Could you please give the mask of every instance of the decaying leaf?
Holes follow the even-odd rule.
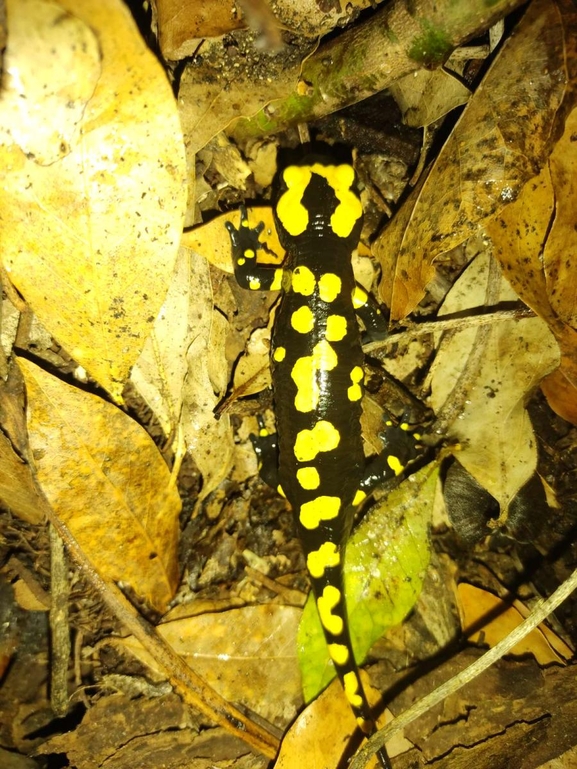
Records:
[[[545,375],[558,366],[558,349],[553,336],[540,318],[526,318],[521,320],[502,321],[483,331],[483,356],[459,414],[450,429],[451,437],[459,442],[458,460],[499,503],[502,515],[506,515],[510,502],[535,471],[537,460],[537,448],[532,426],[525,408],[526,400]],[[478,328],[470,327],[459,331],[441,343],[431,373],[431,404],[437,413],[442,409],[468,362],[472,349],[476,349]],[[489,272],[489,254],[478,255],[449,292],[439,315],[460,313],[485,304]],[[516,295],[505,280],[501,279],[498,302],[515,301]]]
[[[444,69],[430,70],[423,69],[405,76],[391,86],[390,91],[403,113],[403,122],[407,125],[417,127],[427,126],[443,117],[455,108],[467,103],[470,97],[471,93],[462,81]]]
[[[577,250],[577,234],[574,223],[577,206],[577,186],[575,180],[577,169],[577,147],[574,139],[577,128],[577,108],[567,118],[564,132],[555,147],[548,162],[539,174],[527,184],[516,201],[506,208],[487,228],[497,257],[508,279],[522,300],[546,321],[561,347],[561,367],[544,381],[544,389],[551,405],[559,414],[575,424],[577,420],[577,360],[575,354],[577,343],[577,265],[571,255]]]
[[[14,0],[8,4],[10,34],[5,64],[7,73],[0,102],[0,162],[4,170],[0,201],[0,240],[5,268],[16,287],[51,334],[115,399],[120,401],[123,383],[138,356],[165,295],[178,248],[186,199],[184,152],[175,101],[165,75],[153,54],[147,49],[126,6],[118,0],[95,3],[85,0]]]
[[[476,232],[479,226],[516,198],[524,184],[537,173],[550,152],[550,139],[557,111],[564,95],[566,79],[563,37],[563,21],[556,5],[546,0],[536,0],[528,9],[518,27],[509,38],[445,144],[424,184],[410,195],[402,208],[408,208],[401,217],[396,217],[376,243],[374,251],[384,270],[379,295],[390,308],[393,321],[404,318],[418,305],[435,271],[435,260]]]
[[[170,478],[170,472],[152,440],[143,429],[119,409],[95,396],[64,383],[29,361],[21,358],[18,362],[25,380],[28,403],[28,431],[38,481],[54,512],[68,527],[83,550],[104,578],[124,583],[158,611],[163,611],[174,594],[178,580],[177,548],[179,529],[180,498]]]
[[[284,727],[293,719],[302,700],[295,639],[301,610],[290,606],[270,605],[250,606],[217,613],[210,613],[163,623],[156,628],[168,644],[187,661],[191,668],[224,697],[232,702],[240,702],[279,726]],[[123,639],[122,644],[152,669],[156,669],[155,662],[134,638]]]
[[[355,658],[361,662],[374,642],[389,628],[401,622],[414,605],[421,589],[429,559],[428,528],[437,478],[437,465],[428,465],[403,483],[375,505],[354,532],[347,546],[345,576],[347,607]],[[315,601],[309,596],[303,615],[298,638],[304,695],[307,702],[314,698],[335,675],[334,667],[329,659],[323,632],[318,617]]]

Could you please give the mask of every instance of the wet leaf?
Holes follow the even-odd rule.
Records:
[[[0,199],[0,238],[5,268],[16,287],[51,334],[116,400],[120,400],[124,380],[138,356],[165,295],[179,243],[186,197],[184,152],[175,101],[166,77],[154,55],[147,49],[126,6],[118,0],[93,3],[88,0],[60,0],[59,4],[40,0],[15,0],[9,3],[10,36],[6,59],[6,80],[0,101],[0,162],[4,170]]]
[[[166,464],[148,434],[118,408],[93,395],[66,384],[29,361],[21,358],[18,363],[25,380],[28,403],[28,431],[38,481],[54,512],[68,527],[99,573],[106,579],[123,582],[158,611],[164,611],[176,588],[178,581],[177,547],[179,530],[180,501]]]

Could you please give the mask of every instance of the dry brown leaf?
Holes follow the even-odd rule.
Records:
[[[417,306],[435,272],[435,260],[476,232],[479,226],[516,198],[522,187],[540,168],[550,151],[549,140],[555,117],[564,94],[566,79],[563,40],[563,23],[558,8],[548,0],[538,0],[531,4],[516,30],[509,38],[455,127],[423,186],[411,194],[403,207],[409,209],[400,217],[396,217],[376,243],[374,251],[382,265],[384,278],[380,287],[380,297],[390,307],[392,320],[404,318]]]
[[[525,186],[518,199],[504,210],[487,228],[497,257],[511,283],[522,300],[546,321],[558,340],[562,354],[560,369],[548,377],[542,385],[551,405],[562,417],[577,424],[577,335],[577,266],[570,256],[577,250],[577,235],[574,225],[574,213],[577,207],[577,187],[575,180],[577,169],[577,148],[574,138],[577,128],[577,110],[573,110],[568,116],[563,134],[552,152],[549,162],[536,177]]]
[[[304,755],[307,769],[335,769],[342,765],[343,755],[347,748],[347,743],[358,727],[339,680],[335,679],[320,696],[302,712],[284,737],[276,764],[274,769],[302,769]],[[387,750],[390,756],[396,756],[413,746],[400,734],[387,743]],[[361,669],[361,676],[370,704],[374,706],[380,701],[380,693],[371,687],[368,675]],[[379,717],[378,726],[382,728],[392,718],[391,714],[387,711],[384,717]],[[379,765],[374,758],[367,766],[373,768]]]
[[[138,356],[164,297],[178,248],[186,199],[184,152],[175,101],[163,70],[140,36],[128,9],[120,0],[61,0],[57,3],[40,0],[11,0],[8,5],[10,37],[6,58],[6,80],[0,103],[0,162],[5,171],[0,196],[0,241],[7,273],[45,326],[79,363],[118,401],[128,372]]]
[[[522,605],[517,601],[510,605],[491,593],[467,583],[459,583],[457,591],[462,619],[463,632],[472,643],[486,644],[491,648],[504,638],[524,620],[528,613],[520,611]],[[532,654],[540,665],[546,665],[552,663],[561,663],[574,655],[571,649],[557,636],[544,625],[534,630],[510,650],[511,655],[523,656],[528,653]]]
[[[45,503],[37,491],[29,465],[25,464],[16,453],[7,437],[0,432],[0,499],[5,507],[10,509],[12,513],[29,522],[35,524],[41,523],[45,516]]]
[[[180,501],[166,465],[150,437],[143,429],[119,409],[97,397],[62,382],[26,359],[17,359],[25,380],[28,403],[28,428],[38,481],[56,516],[66,524],[99,573],[106,579],[124,583],[159,612],[165,610],[175,591],[178,581],[177,545],[178,541]]]
[[[164,58],[173,62],[193,55],[203,38],[217,37],[244,26],[244,22],[235,11],[235,3],[230,0],[226,2],[222,0],[155,0],[154,6],[156,10],[159,42]]]
[[[157,629],[165,640],[210,686],[231,702],[239,702],[255,711],[268,720],[283,728],[293,719],[302,702],[301,684],[296,653],[296,634],[302,610],[288,606],[271,605],[255,606],[175,620],[159,625]],[[157,670],[155,662],[134,638],[123,639],[122,644],[152,669]]]
[[[537,459],[537,447],[532,426],[525,408],[526,399],[543,377],[558,365],[558,347],[546,324],[539,318],[497,322],[488,330],[484,354],[458,418],[451,424],[451,437],[461,443],[457,459],[499,503],[502,514],[506,514],[510,502],[535,471]],[[477,329],[473,326],[459,331],[441,343],[431,373],[431,405],[438,413],[445,404],[468,361],[472,347],[477,343]],[[489,257],[485,254],[477,257],[454,285],[443,305],[440,315],[460,313],[485,304]],[[506,281],[502,278],[498,302],[515,301],[516,296]]]
[[[251,335],[247,343],[246,351],[239,359],[234,373],[233,390],[234,399],[244,397],[261,392],[271,386],[270,357],[270,328],[257,328]]]

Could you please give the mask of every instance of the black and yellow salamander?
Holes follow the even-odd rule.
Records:
[[[388,428],[384,453],[366,463],[360,425],[363,386],[363,357],[357,312],[368,334],[377,334],[386,324],[364,290],[355,284],[350,256],[358,244],[363,214],[352,166],[345,164],[335,165],[323,157],[308,157],[301,163],[284,168],[274,212],[279,238],[287,253],[283,266],[259,265],[256,260],[262,226],[250,229],[243,209],[239,230],[229,225],[236,279],[242,287],[254,290],[283,290],[272,334],[271,359],[277,434],[271,441],[264,436],[253,441],[262,464],[261,476],[291,502],[328,649],[360,728],[368,735],[375,729],[351,647],[343,587],[344,552],[356,509],[377,483],[400,474],[417,451],[413,438],[400,428]],[[278,455],[267,465],[267,450],[278,441]],[[385,753],[379,757],[383,766],[390,767]]]

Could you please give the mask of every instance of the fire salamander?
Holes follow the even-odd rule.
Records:
[[[236,279],[242,287],[253,290],[283,290],[272,334],[271,360],[277,436],[262,435],[253,440],[264,480],[286,497],[293,509],[328,650],[360,728],[367,735],[375,729],[352,650],[344,598],[343,575],[344,549],[352,527],[355,509],[378,483],[401,474],[406,464],[417,455],[416,443],[406,430],[391,426],[385,433],[386,451],[367,463],[364,455],[360,424],[363,389],[363,355],[357,313],[369,335],[378,335],[385,326],[384,319],[365,291],[355,284],[350,257],[357,245],[362,225],[362,207],[356,189],[354,168],[347,164],[335,165],[325,158],[314,156],[283,170],[274,212],[279,238],[287,253],[282,268],[255,262],[262,225],[250,230],[244,209],[239,230],[229,225]],[[383,766],[390,767],[385,752],[379,756]],[[269,457],[278,439],[278,456]]]

